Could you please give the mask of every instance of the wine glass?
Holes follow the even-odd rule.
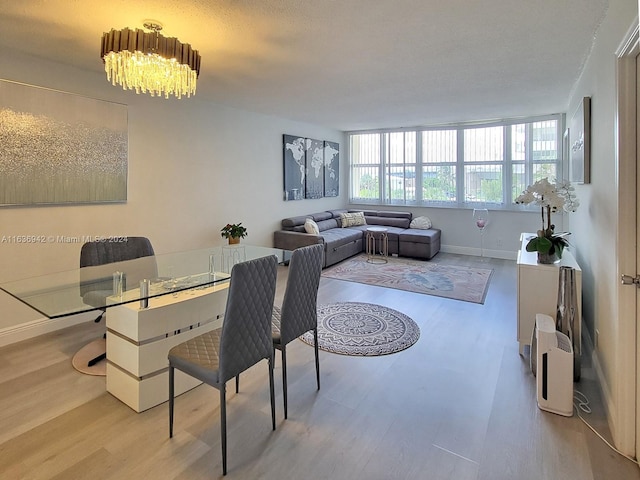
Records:
[[[487,226],[489,222],[489,211],[485,208],[477,208],[473,210],[473,218],[477,228],[480,230],[480,239],[481,253],[481,257],[484,257],[483,250],[483,237],[484,231]]]

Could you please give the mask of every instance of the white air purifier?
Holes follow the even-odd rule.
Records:
[[[572,343],[568,336],[556,330],[555,322],[550,316],[542,314],[536,314],[536,327],[537,349],[536,355],[537,371],[536,377],[537,387],[537,402],[540,409],[565,416],[573,416],[573,368],[574,364]]]

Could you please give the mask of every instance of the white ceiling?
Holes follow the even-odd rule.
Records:
[[[112,28],[141,28],[144,19],[154,19],[164,24],[163,35],[175,37],[201,51],[202,65],[196,97],[182,101],[205,99],[240,108],[344,130],[429,125],[563,112],[608,6],[606,0],[194,0],[82,0],[2,0],[0,15],[0,52],[8,47],[89,70],[102,71],[103,65],[99,56],[101,35]]]

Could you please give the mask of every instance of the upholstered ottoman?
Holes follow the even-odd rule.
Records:
[[[430,259],[437,254],[440,249],[441,230],[433,228],[429,229],[415,229],[409,228],[398,234],[399,242],[399,255],[409,257]]]

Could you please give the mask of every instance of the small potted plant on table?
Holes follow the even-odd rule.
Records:
[[[242,222],[237,224],[228,224],[221,229],[221,236],[228,239],[228,244],[235,244],[239,243],[241,238],[247,237],[247,231],[246,227],[242,226]]]

